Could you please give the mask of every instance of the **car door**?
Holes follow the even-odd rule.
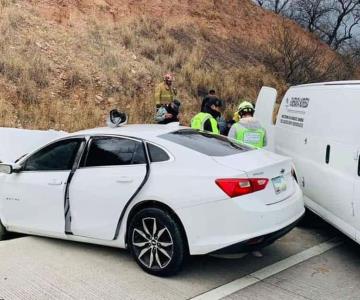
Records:
[[[353,207],[353,216],[354,214],[353,221],[354,227],[356,232],[356,236],[355,237],[357,242],[360,243],[360,148],[356,153],[354,157],[354,161],[356,165],[356,171],[354,183]]]
[[[146,174],[146,161],[143,143],[133,139],[122,137],[107,136],[103,137],[98,137],[91,138],[88,148],[88,152],[80,167],[75,173],[72,179],[69,191],[71,222],[71,231],[73,235],[108,240],[114,239],[116,230],[120,216],[126,204],[133,196],[141,185],[145,178]]]
[[[67,183],[68,178],[81,144],[85,140],[80,138],[72,138],[55,142],[46,146],[28,157],[25,161],[21,163],[22,168],[19,172],[13,173],[4,177],[0,188],[0,196],[4,221],[10,230],[14,230],[55,235],[64,233],[64,202]]]

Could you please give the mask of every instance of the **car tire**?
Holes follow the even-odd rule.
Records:
[[[5,237],[7,232],[0,219],[0,240],[3,240]]]
[[[175,274],[180,271],[185,259],[187,251],[185,239],[182,234],[181,228],[171,215],[167,212],[158,208],[145,208],[136,213],[130,222],[128,230],[128,246],[134,258],[140,267],[145,271],[150,274],[158,276],[170,276]]]

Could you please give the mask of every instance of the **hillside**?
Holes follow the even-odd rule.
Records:
[[[241,97],[254,99],[262,85],[271,85],[283,92],[287,86],[286,80],[275,75],[263,59],[268,48],[274,41],[274,34],[284,25],[305,44],[317,44],[325,53],[324,61],[335,55],[325,46],[293,23],[256,6],[249,0],[176,0],[172,1],[144,0],[1,0],[0,5],[0,126],[12,126],[28,128],[50,128],[72,130],[103,125],[105,116],[111,108],[117,107],[128,112],[132,122],[152,122],[154,86],[160,81],[163,73],[171,70],[175,75],[175,84],[179,91],[179,97],[183,103],[183,119],[185,124],[198,109],[201,95],[210,87],[214,87],[222,98],[227,101],[227,108],[230,112]]]

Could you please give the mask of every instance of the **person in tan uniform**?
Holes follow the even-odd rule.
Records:
[[[172,85],[173,80],[173,76],[169,73],[168,73],[164,75],[164,81],[157,86],[155,90],[155,102],[156,110],[157,110],[164,105],[166,105],[172,102],[177,94],[176,90]]]

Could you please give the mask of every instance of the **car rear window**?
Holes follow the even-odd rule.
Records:
[[[159,136],[159,137],[191,149],[193,150],[209,156],[225,156],[232,155],[252,150],[252,148],[242,144],[240,144],[235,141],[224,136],[217,135],[196,130],[190,129],[181,130],[169,133]]]

